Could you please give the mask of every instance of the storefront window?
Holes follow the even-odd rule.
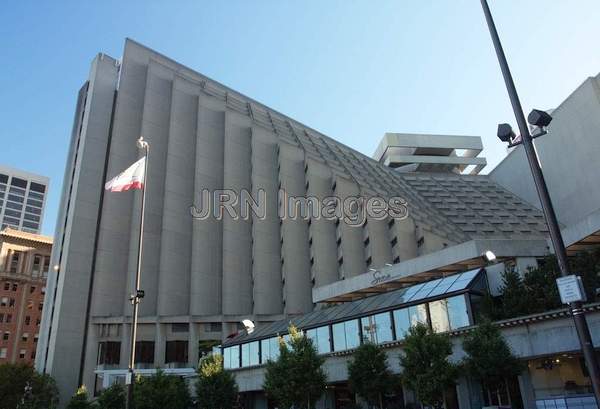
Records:
[[[322,327],[311,329],[306,331],[306,336],[312,340],[313,344],[317,349],[318,353],[322,354],[331,352],[330,340],[329,327],[325,326],[326,327]]]
[[[250,365],[249,360],[250,362],[250,357],[249,344],[247,343],[241,345],[241,365],[242,367],[246,367]]]
[[[429,303],[429,307],[432,329],[436,332],[446,332],[450,330],[450,325],[448,317],[448,313],[447,300],[443,299],[444,300],[439,300]]]
[[[361,321],[363,337],[364,340],[369,341],[376,344],[393,341],[393,337],[390,313],[388,312],[362,318]]]
[[[239,345],[235,345],[237,346],[229,347],[224,349],[224,368],[226,369],[239,368],[240,364],[239,362],[240,354],[240,349]]]
[[[253,342],[249,343],[249,363],[251,366],[260,364],[259,363],[259,345],[258,341]]]
[[[396,330],[396,336],[398,340],[403,340],[410,327],[410,322],[408,312],[408,308],[404,308],[393,312],[394,322]]]
[[[278,337],[273,337],[275,338],[270,338],[269,343],[270,341],[270,359],[275,360],[277,360],[280,354],[280,342]]]
[[[411,325],[413,326],[419,323],[427,324],[427,310],[425,304],[421,304],[413,306],[408,308],[409,317]]]
[[[359,333],[358,320],[352,320],[344,322],[335,324],[332,327],[333,332],[334,348],[335,351],[341,351],[358,347],[360,343]]]
[[[410,328],[418,323],[427,323],[427,310],[425,303],[393,311],[394,322],[396,331],[396,336],[398,340],[402,340],[406,335]]]
[[[253,342],[247,343],[241,345],[241,349],[242,367],[253,366],[259,364],[259,353],[258,340]]]
[[[459,295],[447,299],[448,305],[448,312],[450,324],[451,329],[455,329],[471,325],[470,324],[468,310],[465,298],[465,295]]]
[[[261,340],[261,363],[266,364],[268,360],[276,360],[279,355],[279,342],[277,337]]]

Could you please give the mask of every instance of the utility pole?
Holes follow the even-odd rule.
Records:
[[[535,149],[533,145],[532,139],[503,49],[489,7],[487,0],[480,0],[493,43],[519,129],[523,145],[531,171],[547,225],[559,267],[561,276],[570,276],[566,250],[556,216]],[[600,407],[600,370],[581,301],[569,303],[571,313],[589,374],[598,407]]]

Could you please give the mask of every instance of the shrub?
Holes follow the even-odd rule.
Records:
[[[484,383],[494,383],[504,379],[508,379],[516,376],[520,374],[524,368],[524,364],[517,359],[512,353],[511,349],[502,336],[498,328],[489,321],[485,321],[464,337],[463,346],[466,356],[463,360],[463,365],[469,376]]]
[[[38,374],[30,365],[20,364],[2,364],[0,367],[0,402],[3,408],[15,408],[20,404],[22,409],[53,409],[57,407],[59,394],[54,379],[46,374]]]
[[[384,351],[372,343],[368,342],[361,345],[354,353],[352,361],[348,362],[349,385],[351,390],[366,400],[369,405],[379,405],[380,409],[383,409],[383,396],[387,393],[392,391],[397,382],[397,378],[393,375],[388,366],[387,357]]]
[[[98,409],[124,409],[125,407],[126,392],[123,386],[116,383],[111,386],[103,391],[98,398],[96,402]]]
[[[447,334],[440,334],[433,332],[426,324],[417,324],[410,329],[404,340],[403,354],[400,358],[400,363],[403,368],[402,377],[403,382],[415,393],[419,401],[425,405],[440,408],[444,405],[444,391],[448,388],[455,385],[455,381],[458,375],[457,366],[449,361],[449,357],[452,353],[452,344]]]
[[[191,400],[188,388],[185,382],[181,377],[163,374],[159,369],[156,374],[148,377],[141,376],[137,378],[134,388],[135,409],[188,409],[191,403]]]
[[[87,391],[86,386],[82,385],[71,398],[68,404],[67,403],[66,409],[89,409],[92,407]]]
[[[317,401],[325,391],[326,381],[326,375],[322,368],[325,359],[318,355],[312,341],[291,325],[289,329],[290,339],[290,348],[280,337],[280,355],[276,361],[268,361],[266,368],[265,381],[263,387],[268,397],[276,401],[279,407],[286,408],[293,407],[297,409],[314,408]]]
[[[232,374],[223,370],[223,359],[221,355],[210,355],[200,361],[198,372],[198,378],[196,382],[196,393],[198,402],[197,407],[201,409],[230,409],[234,407],[237,401],[238,389],[234,378]]]

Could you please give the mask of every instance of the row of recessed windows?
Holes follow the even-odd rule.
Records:
[[[34,276],[43,274],[47,274],[49,270],[50,260],[50,256],[45,256],[38,254],[28,255],[24,252],[20,251],[13,251],[10,257],[9,266],[9,273],[22,273],[19,268],[21,260],[23,258],[23,266],[27,257],[33,257],[32,268],[32,272]],[[35,287],[33,287],[35,291]]]
[[[6,359],[7,357],[7,353],[8,349],[6,347],[2,347],[1,349],[0,347],[0,359]],[[20,349],[19,354],[19,359],[25,359],[27,355],[27,349]],[[35,349],[30,352],[30,357],[32,360],[35,359]]]
[[[424,323],[429,325],[437,332],[444,332],[471,325],[466,299],[467,295],[464,294],[429,302],[324,326],[305,330],[306,336],[312,340],[315,347],[320,354],[349,350],[358,347],[362,340],[379,344],[403,340],[410,328],[418,323]],[[270,338],[229,347],[223,348],[224,368],[232,369],[264,364],[269,360],[277,359],[279,352],[279,341],[277,337]],[[289,335],[284,335],[284,341],[289,340]]]
[[[2,340],[7,341],[10,339],[10,331],[6,331],[2,333]],[[26,343],[29,339],[29,333],[26,332],[21,335],[21,340]],[[39,334],[35,333],[33,339],[34,343],[37,343],[39,338]]]
[[[188,341],[167,341],[165,351],[165,364],[172,367],[177,366],[187,365],[188,361]],[[100,366],[120,365],[120,358],[121,342],[115,341],[106,341],[98,343],[98,357],[97,364]],[[155,341],[136,341],[136,351],[135,362],[137,367],[143,367],[154,363],[155,345]]]
[[[10,184],[11,188],[15,187],[23,190],[27,188],[28,181],[17,177],[12,177]],[[43,194],[46,188],[45,185],[34,182],[30,182],[30,191],[32,191]],[[5,187],[8,183],[9,176],[5,174],[0,174],[0,191],[2,191],[1,187]]]
[[[13,282],[13,283],[6,281],[8,282],[4,282],[4,287],[3,287],[5,291],[9,291],[16,292],[18,289],[19,284]],[[30,286],[29,289],[29,294],[34,293],[37,287],[35,286]],[[45,287],[43,287],[42,290],[42,294],[46,293],[45,292]]]

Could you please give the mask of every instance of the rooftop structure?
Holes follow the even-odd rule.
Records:
[[[465,173],[473,175],[479,174],[487,163],[485,158],[478,156],[483,149],[481,138],[477,136],[445,135],[395,133],[386,133],[379,144],[373,156],[374,159],[385,165],[403,172],[440,172]]]

